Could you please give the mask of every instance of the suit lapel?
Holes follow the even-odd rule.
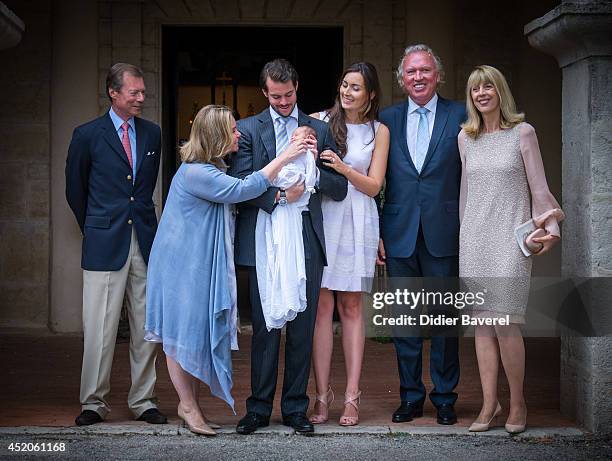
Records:
[[[407,98],[401,109],[402,111],[401,117],[400,134],[400,144],[403,152],[412,168],[413,168],[416,173],[416,168],[413,162],[410,152],[408,148],[407,139],[407,122],[409,102]]]
[[[447,123],[449,113],[446,100],[438,96],[438,102],[437,104],[433,130],[428,149],[421,171],[424,171],[427,165],[434,153],[441,138]]]
[[[313,128],[314,130],[314,127],[312,127],[312,119],[307,115],[300,110],[298,108],[298,127],[304,126],[308,126]],[[317,148],[321,150],[322,143],[325,140],[319,139],[319,135],[317,132]]]
[[[145,149],[147,138],[147,132],[144,127],[139,118],[134,117],[136,137],[136,143],[137,159],[136,172],[138,173],[144,160],[145,153]]]
[[[125,151],[117,133],[110,117],[109,112],[104,116],[103,127],[105,131],[104,138],[111,148],[129,167],[129,163]]]
[[[260,132],[260,136],[264,145],[266,152],[267,160],[266,164],[273,160],[276,156],[276,143],[274,127],[272,122],[272,118],[269,112],[269,108],[267,108],[257,116],[258,120],[262,125]]]
[[[300,110],[298,108],[298,126],[306,126],[304,125],[310,126],[311,124],[311,119],[305,114]]]

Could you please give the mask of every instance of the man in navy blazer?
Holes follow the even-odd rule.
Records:
[[[77,425],[88,425],[103,421],[110,410],[107,398],[110,390],[110,375],[117,331],[124,295],[127,295],[130,330],[130,358],[132,383],[128,396],[128,404],[135,418],[155,424],[166,423],[166,417],[158,411],[154,394],[156,346],[144,340],[144,335],[147,263],[157,226],[157,221],[152,197],[158,174],[161,150],[161,130],[156,124],[139,118],[145,97],[145,88],[142,70],[132,65],[119,62],[111,68],[107,77],[107,94],[111,102],[111,108],[106,114],[75,129],[69,148],[66,169],[66,197],[82,232],[83,305],[84,348],[80,392],[82,411],[75,421]]]
[[[305,258],[307,308],[286,324],[285,365],[281,404],[283,423],[302,433],[313,432],[314,428],[306,416],[309,400],[306,393],[309,376],[314,328],[323,267],[326,263],[321,200],[321,193],[335,200],[343,200],[347,192],[347,180],[317,159],[318,179],[317,192],[311,195],[308,205],[302,211],[302,234]],[[238,205],[235,239],[235,264],[248,266],[253,329],[251,360],[251,395],[247,400],[247,415],[240,420],[237,426],[237,433],[248,434],[269,424],[276,386],[280,340],[280,329],[267,330],[263,315],[255,265],[255,229],[259,209],[271,214],[275,208],[296,201],[304,193],[304,183],[283,190],[272,186],[259,197]],[[260,76],[260,86],[270,105],[260,114],[238,121],[237,126],[241,134],[238,152],[232,160],[230,174],[242,178],[266,165],[284,149],[281,139],[291,139],[292,132],[299,126],[309,126],[315,130],[317,141],[309,140],[312,151],[321,152],[326,149],[336,150],[336,145],[328,125],[301,112],[297,106],[298,74],[287,60],[277,59],[265,65]]]
[[[458,206],[461,166],[457,143],[457,136],[466,117],[464,104],[442,98],[436,92],[437,86],[443,79],[443,68],[440,60],[427,45],[416,45],[406,48],[397,72],[398,84],[409,95],[406,101],[390,107],[381,112],[380,119],[390,130],[391,140],[386,177],[385,199],[381,219],[381,239],[379,247],[379,260],[385,260],[390,277],[456,277],[458,273],[458,239],[459,229]],[[441,424],[453,424],[457,421],[454,406],[457,396],[454,391],[459,379],[458,338],[435,336],[431,338],[430,371],[434,386],[429,398],[437,409],[437,421]],[[405,422],[422,415],[426,391],[421,378],[423,337],[404,337],[400,334],[394,337],[400,377],[400,394],[401,404],[392,417],[393,422]]]

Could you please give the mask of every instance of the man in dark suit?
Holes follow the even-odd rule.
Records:
[[[457,136],[466,117],[464,104],[444,99],[436,94],[437,86],[443,79],[443,70],[440,60],[427,45],[415,45],[407,48],[398,68],[397,79],[409,99],[382,111],[379,119],[390,128],[391,140],[386,177],[385,199],[381,222],[381,239],[379,247],[379,259],[385,260],[390,277],[456,277],[458,273],[458,236],[459,230],[458,207],[461,167],[457,143]],[[454,408],[457,395],[454,391],[459,379],[458,337],[433,336],[431,340],[430,371],[434,386],[429,398],[437,409],[437,421],[441,424],[454,424],[457,420]],[[400,392],[401,404],[392,417],[393,422],[405,422],[422,415],[426,392],[421,378],[423,337],[404,337],[400,334],[394,337],[400,377]]]
[[[128,397],[128,404],[136,419],[155,424],[165,423],[167,418],[158,411],[154,394],[156,346],[144,340],[146,275],[149,255],[157,226],[157,221],[152,197],[159,169],[161,132],[159,126],[139,118],[145,97],[145,88],[142,71],[134,65],[119,63],[110,68],[105,87],[112,106],[106,114],[75,129],[69,149],[66,167],[66,197],[83,234],[82,252],[84,349],[80,393],[82,411],[75,421],[77,425],[88,425],[103,421],[110,409],[107,399],[110,389],[110,374],[119,319],[125,294],[127,295],[130,330],[130,358],[132,383]]]
[[[347,192],[347,180],[318,160],[318,184],[316,193],[312,194],[307,207],[302,210],[303,235],[307,283],[306,288],[307,308],[286,325],[285,366],[281,405],[283,423],[294,428],[297,432],[313,432],[314,428],[305,415],[310,401],[306,393],[309,376],[314,327],[323,267],[326,263],[321,202],[321,194],[325,194],[335,200],[343,200]],[[239,205],[236,224],[235,245],[236,264],[248,266],[253,329],[251,361],[251,395],[247,400],[247,415],[238,422],[237,433],[249,434],[269,423],[276,386],[280,338],[280,329],[267,330],[263,315],[255,265],[255,228],[259,209],[271,214],[276,206],[284,206],[299,199],[305,190],[302,183],[283,190],[272,186],[259,197]],[[287,60],[278,59],[265,64],[260,76],[260,87],[271,105],[259,114],[239,121],[237,126],[241,134],[238,152],[232,160],[230,174],[242,178],[263,167],[284,150],[295,129],[306,124],[316,131],[318,141],[310,140],[310,149],[317,152],[327,149],[336,150],[335,142],[326,123],[310,117],[297,109],[298,74]]]

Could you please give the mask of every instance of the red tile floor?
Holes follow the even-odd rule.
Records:
[[[0,331],[0,357],[3,371],[0,383],[0,426],[71,426],[80,411],[78,400],[82,345],[80,336],[58,336],[47,333]],[[532,427],[555,427],[574,426],[573,422],[561,415],[559,411],[559,340],[555,338],[528,338],[527,343],[526,395],[529,412],[528,424]],[[390,424],[390,416],[398,404],[398,380],[394,346],[367,339],[362,379],[360,426],[377,426]],[[250,336],[242,335],[240,339],[241,350],[234,354],[234,394],[237,415],[223,402],[210,396],[206,390],[202,395],[201,404],[207,416],[216,422],[234,425],[245,412],[245,400],[249,393]],[[481,392],[472,338],[463,338],[460,345],[461,377],[458,389],[459,399],[456,405],[460,426],[468,426],[480,410]],[[125,423],[132,420],[126,404],[129,381],[128,342],[119,342],[116,347],[110,401],[112,411],[107,419],[107,423]],[[177,398],[169,379],[161,350],[157,365],[157,393],[160,400],[160,409],[173,421],[177,421],[176,412]],[[331,408],[329,424],[336,424],[341,412],[344,381],[343,362],[340,339],[336,336],[332,375],[332,382],[337,398]],[[435,426],[435,411],[428,400],[424,417],[406,424],[416,426]],[[428,377],[428,345],[426,341],[423,367],[426,387],[431,389],[431,382]],[[500,376],[500,400],[507,408],[508,392],[504,377]],[[279,402],[283,360],[280,360],[281,368],[273,418],[279,421]],[[314,396],[314,384],[312,377],[309,386],[310,396]]]

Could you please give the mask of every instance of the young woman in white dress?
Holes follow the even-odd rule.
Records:
[[[375,267],[379,235],[378,214],[374,198],[382,187],[386,169],[389,144],[389,129],[377,121],[380,97],[380,86],[375,66],[362,62],[351,65],[343,72],[334,105],[330,110],[311,115],[329,123],[340,155],[330,151],[323,151],[320,156],[329,166],[347,178],[349,184],[346,198],[341,203],[323,199],[322,207],[326,246],[327,265],[324,269],[314,334],[313,363],[317,394],[313,413],[309,419],[314,425],[328,421],[328,408],[334,398],[329,381],[333,341],[332,325],[334,308],[334,290],[342,328],[342,341],[347,379],[343,412],[338,424],[345,426],[358,425],[359,400],[361,393],[359,384],[365,343],[365,334],[362,316],[362,292],[370,290]]]

